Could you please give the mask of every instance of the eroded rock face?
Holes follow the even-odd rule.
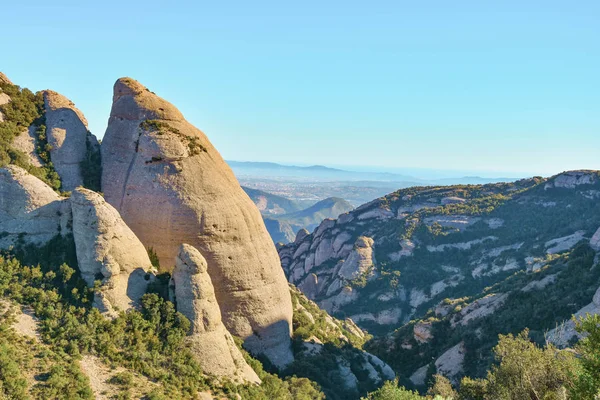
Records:
[[[367,237],[361,236],[355,242],[353,251],[348,256],[346,260],[342,263],[338,272],[339,276],[345,279],[350,280],[371,272],[372,273],[372,269],[376,263],[373,247],[374,240]]]
[[[83,278],[89,286],[93,286],[95,280],[102,276],[102,286],[96,295],[95,304],[101,311],[113,314],[119,310],[126,310],[137,305],[139,301],[146,291],[150,277],[146,274],[153,269],[146,250],[140,241],[123,221],[116,209],[106,202],[100,194],[83,188],[78,188],[72,193],[71,202],[73,218],[73,231],[79,268]]]
[[[35,126],[30,126],[29,128],[24,130],[17,136],[13,140],[12,147],[24,153],[28,157],[29,161],[33,166],[37,167],[41,167],[44,163],[37,153],[36,149],[36,145]]]
[[[572,189],[577,186],[595,184],[598,180],[598,176],[595,171],[583,170],[577,171],[570,171],[564,172],[556,176],[550,181],[545,184],[545,189],[558,188],[563,188]]]
[[[23,169],[12,164],[0,169],[0,230],[3,234],[0,238],[0,248],[7,248],[15,244],[19,238],[25,243],[29,243],[37,245],[43,245],[58,234],[65,234],[69,232],[68,224],[71,214],[70,205],[68,199],[61,198],[55,191],[46,184]]]
[[[7,84],[13,84],[4,73],[0,72],[0,83]]]
[[[600,228],[598,228],[590,240],[590,246],[596,251],[600,251]]]
[[[508,295],[504,293],[494,293],[477,300],[462,309],[451,321],[451,326],[454,327],[459,324],[465,326],[471,321],[485,317],[494,313],[499,308],[502,306],[508,297]]]
[[[50,151],[50,156],[53,164],[62,181],[62,190],[70,191],[83,184],[82,172],[79,164],[85,159],[87,152],[87,121],[83,115],[70,100],[58,93],[47,90],[43,92],[46,115],[46,131],[48,142],[52,147]]]
[[[549,331],[546,336],[546,340],[559,347],[566,347],[572,340],[581,338],[581,335],[576,331],[574,319],[571,319],[566,321],[561,325],[556,328]],[[586,317],[587,314],[593,315],[600,314],[600,287],[598,289],[593,297],[592,302],[581,309],[572,316],[577,320]]]
[[[252,369],[245,361],[241,353],[235,344],[233,338],[222,323],[221,313],[212,282],[208,272],[207,262],[200,252],[190,245],[182,244],[176,260],[176,264],[172,275],[171,284],[174,288],[177,310],[187,317],[191,323],[191,332],[188,339],[194,354],[205,373],[219,377],[226,377],[238,382],[245,382],[260,383],[260,379]]]
[[[463,367],[466,350],[464,342],[460,342],[460,343],[452,347],[445,352],[434,362],[438,373],[445,376],[455,383],[463,371]]]
[[[201,251],[207,262],[209,273],[215,283],[215,294],[220,306],[224,323],[230,332],[245,339],[245,346],[253,353],[264,353],[274,365],[282,367],[292,361],[290,342],[292,310],[290,295],[275,247],[266,230],[260,214],[254,204],[241,188],[232,172],[204,134],[187,122],[174,106],[157,96],[133,79],[123,78],[116,82],[108,128],[102,144],[103,173],[102,186],[107,201],[114,206],[145,246],[153,246],[160,260],[162,269],[171,271],[181,243],[187,243]]]

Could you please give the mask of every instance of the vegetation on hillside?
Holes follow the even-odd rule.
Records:
[[[154,399],[193,399],[200,391],[209,390],[233,398],[238,394],[247,399],[319,399],[323,397],[316,385],[307,379],[290,376],[284,380],[263,370],[259,362],[247,357],[264,382],[261,386],[249,385],[236,385],[226,382],[216,382],[203,375],[201,367],[188,349],[185,338],[191,323],[181,314],[176,312],[173,304],[156,294],[146,294],[143,299],[141,311],[131,310],[110,321],[92,306],[94,289],[87,287],[79,275],[74,257],[74,245],[71,237],[56,237],[51,243],[38,249],[23,246],[13,253],[0,256],[0,297],[32,307],[40,321],[40,331],[43,342],[67,361],[79,359],[82,354],[94,354],[109,364],[124,367],[159,383],[148,397]],[[79,387],[80,376],[73,371],[59,371],[66,387]],[[0,369],[7,368],[6,377],[14,375],[17,370],[10,364],[0,363]],[[54,397],[34,397],[64,399],[81,398],[60,392]],[[70,261],[69,265],[61,261]],[[19,382],[17,375],[14,382]]]
[[[54,189],[58,191],[61,185],[59,177],[50,161],[49,155],[50,147],[47,142],[46,138],[44,102],[41,92],[35,94],[28,89],[22,89],[18,86],[0,82],[0,91],[10,96],[11,101],[1,106],[0,111],[4,116],[4,121],[0,123],[0,167],[13,164],[23,168],[30,173],[45,182]],[[36,152],[45,163],[40,167],[33,166],[29,161],[28,156],[13,146],[13,142],[15,138],[31,127],[34,126],[33,131],[36,138]]]
[[[447,349],[462,341],[467,351],[464,364],[464,374],[482,378],[493,362],[492,350],[497,343],[498,334],[515,334],[529,327],[529,336],[539,345],[545,344],[545,333],[573,315],[577,311],[590,302],[596,290],[600,285],[600,268],[593,267],[595,252],[583,242],[571,251],[553,259],[549,264],[535,273],[516,272],[498,283],[487,288],[472,298],[447,299],[441,303],[449,305],[448,315],[440,317],[431,309],[422,317],[416,319],[396,330],[390,338],[375,339],[366,345],[367,349],[385,360],[397,371],[406,377],[441,354]],[[451,320],[466,306],[491,293],[509,293],[503,306],[490,315],[471,322],[466,326],[459,324],[451,328]],[[432,339],[425,343],[418,343],[413,336],[414,325],[425,320],[431,325]],[[531,282],[553,275],[554,283],[541,290],[522,291],[521,289]],[[390,350],[390,340],[394,343]]]
[[[594,315],[578,321],[578,331],[587,335],[585,339],[581,340],[574,350],[559,350],[551,345],[539,346],[530,341],[528,329],[516,335],[500,335],[498,343],[494,348],[495,363],[484,378],[476,379],[466,377],[454,388],[447,379],[437,376],[432,380],[432,385],[425,396],[407,390],[393,382],[389,382],[375,392],[368,395],[364,400],[415,400],[424,399],[483,400],[556,400],[560,399],[589,400],[600,397],[600,316]]]

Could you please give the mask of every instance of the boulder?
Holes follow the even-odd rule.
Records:
[[[162,270],[171,271],[181,243],[187,243],[201,251],[207,262],[209,274],[215,283],[215,294],[220,306],[224,324],[231,333],[244,339],[246,348],[254,354],[263,353],[275,366],[282,367],[293,361],[290,338],[291,330],[292,306],[286,280],[274,245],[267,231],[257,208],[239,185],[232,171],[209,141],[205,134],[187,122],[175,107],[132,79],[123,77],[115,83],[112,109],[107,130],[102,143],[102,187],[107,201],[114,206],[145,246],[154,248],[160,260]]]
[[[192,352],[200,364],[204,373],[219,377],[226,377],[237,382],[261,383],[253,369],[247,364],[229,332],[222,323],[221,313],[212,282],[208,272],[207,261],[198,250],[188,244],[182,244],[176,261],[171,280],[171,285],[174,289],[177,310],[187,317],[191,323],[191,331],[188,339]]]
[[[297,232],[294,242],[296,244],[300,243],[304,238],[310,234],[307,229],[303,228]]]
[[[43,93],[46,115],[46,132],[48,144],[52,146],[50,153],[51,160],[62,181],[62,190],[70,191],[83,184],[82,172],[80,166],[81,162],[87,157],[87,138],[88,134],[87,121],[83,115],[70,100],[60,94],[46,89]]]
[[[0,169],[0,247],[5,249],[19,242],[27,244],[43,245],[59,234],[65,234],[69,232],[69,222],[71,214],[69,200],[61,197],[45,183],[27,172],[23,169],[14,165],[9,165]]]
[[[461,309],[459,313],[454,316],[451,322],[451,326],[454,327],[459,324],[465,326],[474,320],[482,318],[492,314],[503,305],[509,295],[505,293],[493,293],[495,294],[490,294],[482,298],[476,300],[467,306]]]
[[[338,275],[343,278],[349,280],[354,279],[368,273],[371,273],[376,263],[375,256],[373,249],[374,240],[368,237],[361,236],[356,241],[353,249],[346,259],[341,265],[338,271]]]
[[[119,310],[126,310],[136,306],[146,291],[150,276],[148,272],[152,270],[152,265],[145,248],[128,226],[124,223],[116,209],[106,202],[100,194],[83,188],[76,188],[70,197],[73,217],[73,232],[79,269],[83,278],[89,286],[93,287],[96,280],[101,276],[101,287],[96,294],[95,305],[102,311],[113,315]]]

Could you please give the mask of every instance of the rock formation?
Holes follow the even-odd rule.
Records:
[[[590,240],[590,246],[596,251],[600,251],[600,228],[598,228]]]
[[[269,237],[259,212],[253,203],[240,187],[234,175],[203,132],[189,124],[175,107],[130,78],[121,78],[114,85],[113,104],[107,130],[102,145],[103,172],[102,188],[108,202],[114,206],[145,246],[152,246],[159,257],[162,269],[171,270],[180,245],[186,242],[201,251],[207,262],[209,273],[215,283],[215,294],[220,306],[224,323],[231,333],[245,339],[245,346],[253,353],[264,353],[276,366],[284,366],[292,361],[290,339],[292,310],[290,296],[274,245]]]
[[[551,331],[550,330],[546,336],[546,340],[560,347],[565,347],[575,338],[579,339],[582,336],[575,330],[575,323],[573,319],[570,319]],[[581,318],[585,318],[588,314],[593,315],[600,314],[600,287],[593,296],[592,302],[581,309],[576,313],[574,315],[575,320],[579,320]]]
[[[573,171],[567,171],[557,175],[544,185],[545,189],[557,188],[561,188],[572,189],[580,185],[592,185],[599,181],[599,176],[597,171],[585,170],[577,170]]]
[[[12,144],[13,148],[22,152],[28,157],[30,164],[36,167],[41,167],[44,163],[38,154],[36,150],[37,141],[35,131],[36,127],[32,125],[28,129],[24,129],[19,135],[14,137]]]
[[[373,268],[376,263],[373,248],[372,248],[374,241],[368,237],[361,236],[355,241],[354,248],[347,258],[341,265],[338,271],[339,276],[348,280],[357,278],[365,274],[372,273],[371,269]]]
[[[0,248],[7,248],[19,241],[39,245],[44,244],[60,233],[67,233],[71,213],[68,199],[61,198],[55,191],[39,179],[28,173],[22,168],[12,165],[8,165],[0,170]]]
[[[43,93],[44,98],[47,134],[48,144],[52,146],[50,153],[51,160],[62,181],[62,190],[70,191],[83,184],[82,172],[79,166],[86,156],[88,135],[87,121],[83,115],[70,100],[58,93],[46,89]],[[99,145],[94,137],[91,145]]]
[[[123,221],[116,209],[106,202],[100,194],[83,188],[78,188],[72,193],[71,201],[73,220],[73,231],[79,268],[83,279],[91,288],[98,276],[102,276],[102,286],[96,295],[95,304],[100,310],[112,314],[118,310],[126,310],[136,305],[145,292],[150,278],[147,274],[152,268],[146,249],[135,235]]]
[[[13,84],[4,73],[0,72],[0,84]]]
[[[455,383],[459,380],[460,375],[463,371],[463,367],[466,350],[464,342],[460,342],[460,343],[447,350],[434,362],[438,373],[445,376]]]
[[[176,264],[173,271],[171,283],[173,287],[178,311],[187,317],[191,322],[191,333],[188,339],[194,354],[200,363],[204,373],[220,377],[227,377],[235,381],[260,383],[260,379],[252,369],[245,361],[241,353],[235,344],[231,335],[226,329],[221,320],[221,312],[215,296],[215,293],[211,279],[207,271],[207,262],[198,250],[188,244],[183,244],[176,259]]]

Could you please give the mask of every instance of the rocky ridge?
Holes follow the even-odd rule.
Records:
[[[288,281],[307,291],[307,296],[335,315],[351,316],[363,327],[384,331],[417,316],[444,298],[446,293],[468,293],[472,286],[483,288],[482,281],[500,280],[514,271],[538,269],[540,257],[568,251],[582,241],[589,241],[600,222],[600,217],[586,208],[596,203],[593,193],[598,192],[598,173],[593,171],[572,171],[544,180],[538,178],[509,183],[439,187],[418,187],[400,190],[333,219],[325,220],[310,234],[303,234],[292,243],[281,247],[279,253]],[[585,209],[591,218],[577,227],[566,226],[552,232],[534,226],[540,222],[531,221],[531,229],[536,229],[538,236],[519,228],[527,223],[516,216],[536,210],[529,218],[553,224],[554,215],[571,215],[579,222],[581,218],[576,209]],[[370,256],[357,261],[357,239],[368,237]]]

